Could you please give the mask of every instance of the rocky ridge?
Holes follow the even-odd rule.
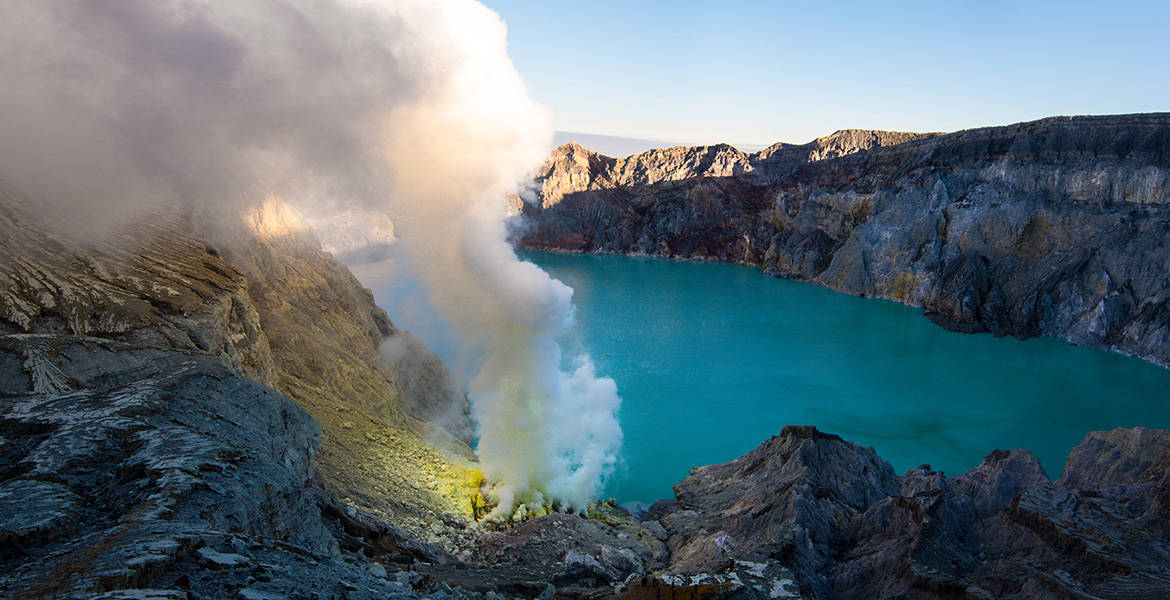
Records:
[[[1170,448],[1170,432],[1139,428],[1090,433],[1072,453],[1062,477],[1051,482],[1034,456],[1025,450],[995,451],[969,473],[952,478],[925,465],[899,476],[872,451],[809,427],[789,427],[748,454],[730,463],[697,468],[675,488],[676,500],[656,503],[649,511],[666,529],[671,560],[664,579],[716,582],[743,581],[742,572],[775,573],[760,592],[777,591],[770,597],[853,598],[1160,598],[1170,594],[1170,540],[1166,536],[1164,507],[1170,490],[1165,448]]]
[[[0,210],[0,451],[0,595],[8,597],[127,598],[482,598],[486,592],[536,597],[554,580],[570,591],[579,579],[596,587],[661,565],[662,544],[625,512],[601,504],[589,518],[557,514],[552,526],[487,536],[475,513],[484,509],[476,460],[470,451],[465,397],[453,394],[442,363],[408,334],[397,330],[348,271],[319,250],[316,240],[287,206],[273,200],[244,215],[239,226],[200,231],[198,215],[164,212],[130,225],[117,241],[77,244],[38,224],[33,202],[6,193]],[[600,561],[564,560],[577,543],[597,551]],[[392,360],[378,350],[384,340],[396,343]],[[577,536],[561,536],[561,526],[577,529]]]
[[[534,178],[535,201],[517,205],[526,217],[516,236],[523,247],[581,252],[620,253],[735,262],[759,266],[774,275],[809,281],[846,293],[888,299],[920,307],[938,324],[960,331],[1064,338],[1077,344],[1110,348],[1170,366],[1170,143],[1170,113],[1059,118],[937,135],[846,130],[804,145],[778,144],[754,155],[726,146],[666,149],[617,160],[600,156],[573,144],[558,148]]]
[[[461,531],[470,520],[480,477],[469,448],[470,427],[465,397],[452,395],[443,363],[419,344],[394,367],[378,358],[382,340],[404,337],[347,269],[322,252],[309,230],[285,205],[272,200],[244,216],[238,225],[218,223],[214,234],[198,232],[199,217],[178,212],[161,213],[129,226],[124,235],[111,241],[79,245],[38,224],[34,202],[5,191],[0,214],[0,333],[98,337],[139,347],[209,354],[240,375],[276,389],[306,409],[323,429],[316,479],[343,501],[421,537],[447,543],[455,535],[435,531]],[[450,432],[428,422],[435,414],[461,414],[462,419],[446,419]]]
[[[379,340],[402,336],[346,270],[323,253],[298,218],[277,202],[248,214],[240,230],[209,236],[186,214],[164,214],[132,227],[119,245],[71,246],[35,224],[19,200],[0,202],[0,284],[0,595],[7,597],[120,598],[544,598],[1161,598],[1170,595],[1169,432],[1140,429],[1091,433],[1071,455],[1063,476],[1052,482],[1029,452],[996,450],[977,468],[956,478],[923,466],[899,477],[874,451],[808,427],[790,427],[735,462],[698,468],[675,488],[676,497],[641,512],[597,502],[585,515],[547,514],[514,526],[492,527],[474,521],[478,477],[457,419],[462,400],[442,384],[441,363],[417,347],[413,359],[388,364],[378,356]],[[731,155],[723,148],[710,154],[712,169],[725,169]]]
[[[207,353],[145,347],[101,338],[51,334],[0,335],[0,588],[7,597],[124,598],[503,598],[908,598],[1161,598],[1170,593],[1170,535],[1166,507],[1170,498],[1170,431],[1138,429],[1090,433],[1071,454],[1063,476],[1052,482],[1032,455],[1025,450],[994,451],[976,468],[956,478],[922,466],[899,476],[870,449],[809,427],[789,427],[736,461],[697,468],[674,488],[676,497],[636,514],[606,503],[591,506],[588,517],[553,513],[501,530],[476,532],[458,556],[416,539],[343,502],[312,481],[321,429],[304,409],[267,387],[243,377]]]

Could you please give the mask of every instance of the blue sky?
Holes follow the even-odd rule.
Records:
[[[767,144],[776,141],[804,142],[843,128],[943,131],[1029,120],[1051,115],[1170,111],[1170,2],[1018,2],[980,1],[886,2],[646,1],[536,2],[516,0],[483,0],[508,22],[511,54],[536,99],[555,109],[558,129],[689,143]]]

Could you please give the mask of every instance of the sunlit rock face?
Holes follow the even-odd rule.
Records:
[[[8,192],[0,204],[0,270],[6,276],[0,290],[0,332],[93,336],[148,348],[179,350],[213,355],[234,371],[278,390],[305,408],[324,430],[316,470],[317,481],[345,501],[428,539],[455,539],[443,530],[470,521],[481,478],[468,446],[472,434],[466,399],[454,391],[443,364],[421,344],[407,344],[392,365],[379,353],[383,340],[408,340],[373,302],[372,296],[346,269],[320,250],[320,245],[303,219],[279,200],[271,199],[230,226],[220,217],[207,229],[198,215],[162,211],[143,221],[127,224],[123,234],[85,244],[67,242],[37,221],[35,203]]]
[[[810,281],[852,294],[883,298],[925,308],[933,320],[951,329],[1023,336],[1054,335],[1079,344],[1114,348],[1170,366],[1170,277],[1166,276],[1170,244],[1170,114],[1061,118],[939,135],[847,130],[805,145],[778,144],[751,156],[723,146],[671,149],[615,160],[572,145],[558,148],[535,177],[536,198],[520,206],[529,221],[517,233],[525,247],[731,261],[760,266],[774,275]]]

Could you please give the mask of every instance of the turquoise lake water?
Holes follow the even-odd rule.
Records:
[[[810,424],[876,450],[900,473],[926,463],[953,476],[975,466],[993,449],[1027,448],[1035,452],[1052,478],[1058,477],[1068,453],[1091,430],[1125,426],[1170,427],[1170,372],[1140,360],[1051,339],[1020,340],[949,332],[932,324],[916,309],[884,301],[851,297],[809,284],[772,278],[753,268],[724,264],[613,256],[595,256],[530,252],[523,255],[575,289],[577,323],[574,340],[591,353],[600,373],[615,379],[624,402],[620,416],[625,434],[623,469],[610,480],[606,496],[643,503],[674,496],[670,487],[686,476],[691,466],[728,461],[746,453],[789,424]]]

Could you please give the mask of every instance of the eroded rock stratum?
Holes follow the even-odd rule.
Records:
[[[475,522],[480,479],[471,450],[465,398],[453,392],[441,361],[413,341],[388,364],[378,353],[382,339],[405,339],[347,270],[328,256],[288,208],[271,201],[230,227],[201,228],[199,215],[163,212],[128,227],[115,242],[73,244],[36,222],[36,203],[5,191],[0,215],[0,596],[16,598],[553,598],[1104,598],[1170,598],[1170,432],[1139,428],[1090,433],[1053,480],[1026,449],[994,450],[978,468],[957,476],[921,467],[899,475],[872,450],[810,427],[789,427],[737,461],[697,468],[675,487],[675,497],[634,512],[600,501],[584,515],[550,514],[507,527]],[[554,155],[528,243],[575,250],[620,251],[738,260],[853,291],[923,304],[950,326],[1027,335],[1045,333],[1164,359],[1165,203],[1166,118],[1159,115],[1049,121],[942,136],[849,131],[803,146],[778,145],[751,156],[727,146],[659,151],[617,161],[569,145]]]
[[[775,275],[814,282],[846,293],[889,299],[925,308],[929,317],[950,329],[1064,338],[1078,344],[1111,348],[1170,366],[1170,114],[1143,114],[1096,117],[1060,117],[1008,126],[932,134],[848,130],[802,145],[778,144],[752,155],[726,145],[655,150],[623,159],[604,157],[571,143],[556,150],[536,176],[537,199],[521,206],[528,222],[518,233],[522,246],[584,252],[623,253],[738,262],[758,266]]]

